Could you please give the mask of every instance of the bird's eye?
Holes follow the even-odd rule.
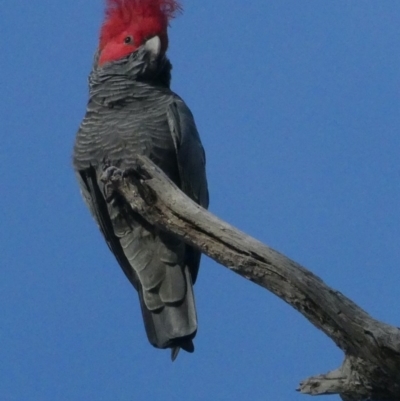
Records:
[[[129,44],[133,43],[133,39],[132,36],[127,36],[126,38],[125,36],[124,42],[125,44]]]

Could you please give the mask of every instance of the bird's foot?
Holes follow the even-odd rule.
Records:
[[[108,203],[112,201],[115,197],[115,190],[116,186],[124,177],[124,172],[120,169],[114,166],[106,167],[100,177],[100,179],[104,184],[104,192],[105,198]]]
[[[124,176],[124,171],[114,166],[110,166],[105,168],[100,178],[102,182],[117,182],[121,180]]]

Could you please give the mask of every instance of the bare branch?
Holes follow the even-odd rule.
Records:
[[[238,230],[199,206],[179,190],[158,167],[145,157],[138,155],[136,168],[129,171],[125,178],[110,178],[116,190],[122,195],[132,208],[150,223],[172,233],[236,273],[274,293],[301,313],[316,327],[324,332],[344,351],[346,358],[341,368],[327,374],[308,379],[302,383],[299,392],[312,395],[339,394],[346,400],[400,400],[400,329],[375,320],[348,298],[327,286],[320,278],[288,258]]]

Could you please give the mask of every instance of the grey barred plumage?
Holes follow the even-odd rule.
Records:
[[[159,348],[172,348],[172,358],[176,357],[180,347],[192,353],[194,347],[192,342],[197,330],[197,320],[192,285],[196,279],[200,260],[200,253],[173,236],[151,226],[129,210],[120,198],[106,202],[103,184],[100,177],[105,159],[111,165],[124,170],[132,166],[136,155],[141,154],[149,157],[190,197],[204,207],[208,207],[208,193],[205,169],[205,156],[192,114],[185,104],[169,87],[171,65],[165,55],[160,54],[155,57],[147,42],[137,50],[123,59],[99,66],[96,57],[90,77],[90,96],[86,115],[77,134],[74,150],[73,162],[84,199],[98,224],[110,248],[127,277],[138,291],[146,330],[150,343]]]

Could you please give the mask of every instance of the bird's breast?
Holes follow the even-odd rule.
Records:
[[[107,159],[110,163],[123,169],[131,166],[137,155],[147,155],[176,182],[177,176],[177,167],[176,150],[169,126],[167,115],[169,99],[134,100],[112,107],[100,106],[93,102],[89,104],[87,113],[82,123],[76,139],[74,161],[79,169],[88,167],[92,165],[98,165]]]

